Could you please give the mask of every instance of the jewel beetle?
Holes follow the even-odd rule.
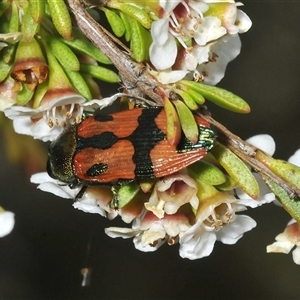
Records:
[[[80,186],[101,185],[118,180],[139,180],[163,177],[180,170],[201,159],[213,147],[216,136],[215,131],[209,123],[199,116],[195,115],[195,119],[199,129],[199,138],[197,143],[193,144],[183,135],[178,145],[174,147],[168,143],[166,136],[166,114],[164,108],[160,107],[137,108],[110,114],[102,114],[89,116],[80,123],[70,126],[54,141],[50,144],[48,153],[47,172],[52,177],[68,184],[72,188]]]

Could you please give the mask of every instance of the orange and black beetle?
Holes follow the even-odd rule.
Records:
[[[160,107],[154,108],[140,108],[118,112],[113,114],[103,114],[88,117],[80,123],[67,128],[49,147],[47,167],[48,174],[52,177],[68,184],[72,188],[91,185],[100,185],[121,179],[139,180],[162,177],[173,173],[201,159],[213,146],[215,138],[215,133],[210,124],[202,118],[194,115],[199,128],[199,138],[197,144],[192,144],[184,135],[177,147],[169,144],[166,138],[166,115],[164,109]]]

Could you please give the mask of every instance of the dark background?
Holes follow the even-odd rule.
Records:
[[[16,223],[13,232],[0,240],[0,299],[300,299],[300,267],[294,264],[291,255],[277,254],[266,254],[265,247],[274,241],[274,237],[283,230],[290,217],[280,208],[272,204],[248,212],[258,223],[257,227],[247,234],[235,246],[228,246],[217,242],[213,252],[209,257],[194,261],[182,259],[178,254],[178,246],[164,246],[154,253],[143,253],[134,249],[132,240],[112,239],[104,234],[104,227],[118,225],[118,222],[111,222],[98,215],[86,214],[72,208],[71,202],[37,190],[21,169],[8,163],[2,148],[1,151],[0,185],[1,193],[1,206],[16,213]],[[244,9],[253,21],[253,28],[241,37],[243,44],[242,52],[238,58],[229,65],[225,78],[219,85],[242,96],[250,103],[253,112],[249,115],[239,115],[209,106],[215,117],[237,134],[244,138],[260,133],[269,133],[275,138],[277,145],[275,156],[286,159],[300,146],[299,133],[300,121],[299,116],[299,106],[300,94],[299,83],[300,61],[299,57],[300,41],[300,1],[244,1]],[[80,271],[82,267],[91,267],[93,271],[91,285],[87,287],[81,287],[82,278]],[[90,255],[86,249],[90,241],[91,245]]]

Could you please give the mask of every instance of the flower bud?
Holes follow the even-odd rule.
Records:
[[[11,73],[11,77],[18,81],[23,82],[29,84],[38,84],[43,82],[48,78],[49,69],[44,58],[42,51],[39,44],[36,39],[32,39],[29,43],[23,40],[20,41],[16,52],[15,63]]]

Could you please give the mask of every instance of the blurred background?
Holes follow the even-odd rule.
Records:
[[[283,209],[272,204],[247,212],[258,222],[257,228],[248,233],[234,246],[230,246],[216,243],[213,253],[209,257],[194,261],[185,260],[179,257],[178,246],[164,246],[154,253],[143,253],[134,249],[132,240],[112,239],[104,235],[104,227],[121,225],[118,220],[111,222],[98,215],[87,214],[73,209],[72,202],[40,191],[28,181],[31,168],[24,169],[24,161],[17,165],[10,163],[3,143],[4,133],[0,132],[0,158],[1,162],[0,175],[0,203],[6,210],[13,211],[16,215],[15,227],[11,234],[0,240],[0,299],[300,299],[300,267],[294,264],[291,255],[277,254],[266,254],[266,245],[273,243],[275,236],[281,232],[290,218]],[[275,157],[287,159],[300,147],[299,130],[300,126],[299,109],[300,92],[299,83],[300,63],[299,50],[300,46],[299,19],[300,1],[244,1],[244,10],[251,18],[253,22],[252,30],[242,36],[242,52],[236,60],[229,64],[225,77],[219,85],[243,97],[253,107],[250,115],[237,115],[209,105],[214,117],[243,139],[259,133],[267,133],[273,136],[277,145]],[[81,288],[82,277],[81,271],[85,267],[92,268],[91,285]],[[32,168],[39,162],[25,154],[25,159],[31,161]],[[21,140],[17,147],[26,153],[24,145],[27,141]],[[37,152],[40,144],[34,146]]]

